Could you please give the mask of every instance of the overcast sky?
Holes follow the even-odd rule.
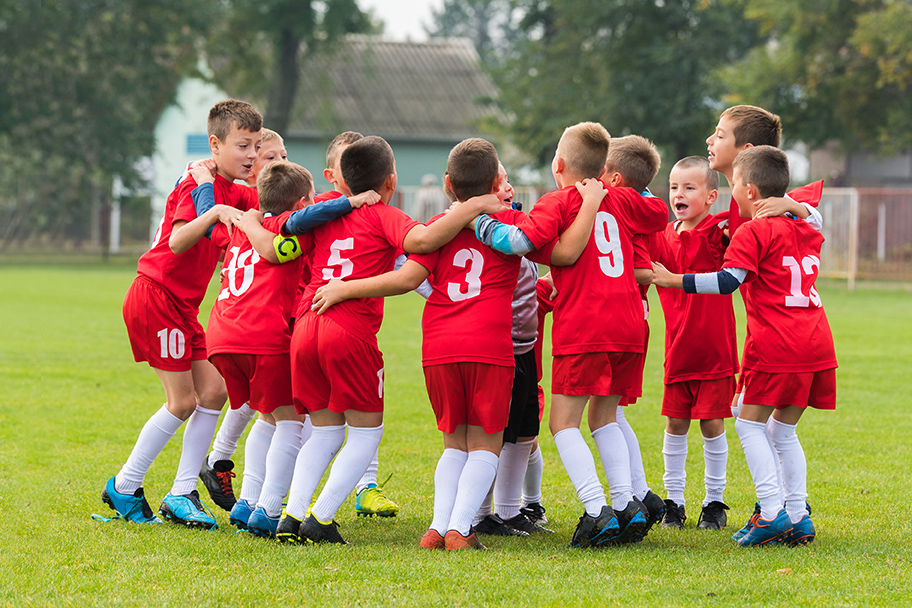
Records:
[[[359,6],[364,10],[369,10],[386,23],[385,36],[395,40],[405,40],[422,41],[428,39],[423,27],[430,23],[432,8],[440,8],[443,4],[443,0],[357,0]]]

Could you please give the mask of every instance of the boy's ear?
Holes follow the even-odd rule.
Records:
[[[217,136],[213,135],[209,135],[209,145],[211,153],[214,155],[218,154],[219,150],[219,147],[221,143]]]
[[[384,183],[384,186],[391,192],[395,191],[397,184],[397,173],[390,173]]]
[[[748,198],[750,200],[759,200],[759,194],[756,186],[748,182],[746,185]]]
[[[330,183],[335,185],[334,177],[332,171],[328,168],[327,168],[323,170],[323,175],[325,180]]]
[[[452,192],[452,189],[449,175],[445,173],[443,180],[444,180],[444,184],[447,190],[451,192]]]
[[[492,184],[492,188],[490,192],[492,194],[496,194],[498,191],[500,187],[501,180],[501,176],[499,173],[495,178]]]
[[[718,190],[714,189],[709,192],[708,197],[708,204],[711,205],[717,200],[718,194]]]
[[[620,173],[614,172],[609,175],[608,176],[607,171],[603,171],[602,176],[601,174],[600,179],[603,175],[606,178],[601,181],[607,181],[608,185],[615,187],[624,187],[624,182],[623,178]]]
[[[565,162],[563,158],[559,156],[555,156],[554,167],[554,172],[559,174],[565,172]]]

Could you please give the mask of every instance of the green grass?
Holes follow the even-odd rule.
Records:
[[[420,298],[413,295],[390,299],[380,341],[386,360],[386,429],[381,451],[381,476],[394,471],[388,493],[403,506],[397,519],[356,519],[351,498],[337,515],[350,547],[287,547],[232,533],[225,512],[216,512],[221,528],[211,532],[91,520],[91,513],[109,514],[99,498],[102,486],[124,461],[144,421],[165,400],[160,384],[148,366],[133,363],[120,312],[121,300],[134,275],[134,265],[0,265],[0,605],[144,605],[473,606],[477,605],[792,606],[906,605],[912,595],[909,464],[912,459],[912,421],[905,375],[912,367],[912,294],[904,291],[859,290],[851,295],[834,283],[820,289],[834,332],[840,365],[838,410],[833,413],[810,412],[801,422],[800,436],[808,457],[809,487],[819,539],[807,548],[743,550],[728,539],[753,508],[753,490],[732,424],[728,425],[730,530],[718,534],[694,529],[702,492],[702,449],[696,428],[691,432],[687,495],[691,518],[685,531],[655,530],[642,544],[602,551],[570,550],[567,545],[581,510],[546,427],[543,431],[545,503],[556,535],[523,539],[489,539],[487,552],[422,552],[415,547],[432,513],[434,467],[443,445],[424,391],[420,362]],[[648,478],[661,495],[663,419],[660,414],[663,319],[655,301],[643,399],[627,413],[639,436]],[[171,484],[181,443],[173,440],[153,466],[145,486],[154,509]]]

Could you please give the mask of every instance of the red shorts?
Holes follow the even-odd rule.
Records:
[[[622,352],[597,352],[554,356],[552,366],[552,393],[563,395],[618,395],[629,398],[641,396],[642,370],[637,368],[641,363],[642,353]]]
[[[453,434],[458,426],[465,424],[482,427],[487,435],[503,431],[508,423],[514,375],[514,367],[472,362],[460,362],[423,367],[429,399],[438,422],[438,429],[444,433]]]
[[[750,370],[744,370],[742,374],[744,381],[744,404],[773,406],[777,408],[784,408],[792,405],[804,408],[809,407],[826,410],[834,410],[836,405],[836,387],[835,368],[816,372],[792,373],[767,373]]]
[[[674,418],[702,420],[732,418],[731,404],[734,393],[735,383],[734,375],[726,378],[711,380],[694,380],[670,383],[665,385],[661,415]]]
[[[147,361],[152,368],[168,371],[190,371],[192,361],[207,359],[205,333],[201,325],[195,317],[190,317],[176,303],[171,295],[158,284],[143,276],[138,276],[127,291],[123,306],[123,315],[135,361]]]
[[[324,315],[309,312],[296,321],[291,343],[291,378],[294,403],[297,413],[302,414],[328,408],[335,413],[342,413],[350,409],[365,412],[383,412],[383,379],[384,367],[382,355],[376,346],[368,343],[352,334]]]
[[[272,413],[277,407],[293,405],[290,370],[290,355],[286,354],[281,355],[218,353],[210,356],[210,361],[218,370],[225,380],[231,408],[236,409],[249,402],[251,408],[262,413]]]
[[[639,358],[636,371],[637,377],[634,381],[637,389],[635,396],[622,396],[618,405],[625,406],[636,403],[637,399],[642,393],[642,388],[643,372],[645,367],[646,353],[648,349],[649,339],[649,324],[645,323],[644,353],[636,353]],[[647,319],[648,317],[648,305],[644,299],[644,308]],[[616,392],[612,394],[622,394]]]

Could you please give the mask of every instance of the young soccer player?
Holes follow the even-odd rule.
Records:
[[[748,332],[742,361],[744,400],[736,425],[760,503],[760,515],[739,542],[742,547],[781,543],[792,545],[807,544],[815,539],[815,529],[807,510],[806,459],[795,430],[805,408],[835,409],[835,369],[837,365],[831,332],[815,285],[823,236],[804,222],[786,215],[742,224],[726,252],[723,270],[716,273],[675,274],[656,263],[655,284],[682,289],[688,293],[731,293],[742,283],[746,284]],[[732,188],[743,218],[756,218],[755,202],[771,196],[783,197],[789,181],[788,159],[784,153],[773,146],[759,146],[740,152],[734,163]],[[782,489],[777,477],[777,458],[782,468]],[[773,447],[767,440],[767,420]]]
[[[235,99],[217,103],[208,114],[209,144],[217,173],[214,184],[220,204],[207,211],[209,224],[199,223],[190,193],[197,185],[193,177],[182,180],[168,198],[162,222],[150,250],[139,259],[137,276],[125,298],[123,313],[135,360],[148,362],[161,380],[168,400],[144,426],[131,453],[119,472],[107,482],[101,498],[124,519],[146,523],[161,523],[147,504],[142,486],[146,474],[157,456],[186,419],[180,463],[171,491],[165,496],[159,511],[167,520],[193,527],[213,528],[216,520],[204,509],[195,488],[199,469],[215,429],[218,414],[227,397],[223,379],[206,358],[205,334],[197,319],[200,304],[220,255],[218,247],[202,237],[214,216],[226,224],[238,218],[242,210],[257,206],[256,191],[233,181],[246,179],[256,159],[263,119],[252,105]]]

